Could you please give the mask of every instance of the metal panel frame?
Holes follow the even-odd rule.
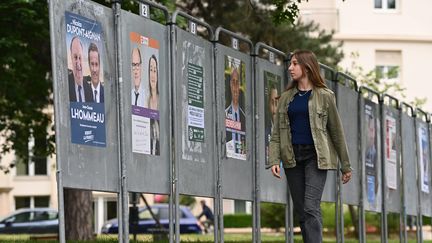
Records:
[[[357,102],[346,102],[346,97],[351,96],[353,101],[359,100],[358,86],[355,79],[343,73],[337,72],[335,76],[335,85],[338,109],[341,115],[342,124],[344,125],[344,130],[347,141],[348,151],[350,156],[351,166],[353,167],[352,178],[349,183],[343,185],[339,177],[338,182],[339,199],[340,204],[339,211],[340,242],[344,242],[344,217],[343,204],[355,205],[357,206],[361,205],[360,195],[361,189],[361,164],[360,160],[361,156],[361,150],[360,135],[361,129],[359,121],[360,112],[359,103]],[[361,222],[358,222],[358,226],[362,227]],[[348,115],[353,112],[354,112],[354,115]],[[350,120],[354,117],[354,121]]]
[[[181,102],[182,97],[175,92],[181,89],[185,81],[178,77],[183,77],[176,69],[178,62],[183,56],[183,52],[182,44],[189,36],[189,42],[197,46],[200,44],[208,56],[203,61],[203,67],[206,66],[203,74],[206,78],[203,80],[206,90],[203,96],[207,97],[204,108],[207,115],[205,116],[206,132],[205,145],[206,151],[203,151],[204,156],[198,156],[200,161],[194,161],[183,158],[183,138],[182,125],[177,122],[173,122],[175,147],[176,149],[174,156],[174,167],[175,179],[174,181],[176,210],[175,217],[177,222],[180,216],[179,207],[179,193],[193,195],[210,197],[214,198],[214,208],[219,207],[217,197],[217,174],[218,168],[216,163],[212,163],[216,160],[215,146],[216,140],[216,124],[214,123],[216,115],[216,110],[213,105],[215,101],[214,62],[214,57],[213,44],[208,41],[182,29],[177,26],[177,16],[181,16],[207,29],[210,40],[213,38],[213,31],[210,25],[178,10],[173,13],[170,24],[171,26],[171,56],[172,64],[171,69],[173,85],[173,111],[174,117],[182,117],[180,110],[183,106]],[[214,224],[214,241],[218,242],[218,219],[216,216]],[[180,239],[179,234],[179,229],[176,224],[176,239]],[[205,65],[205,60],[210,60],[209,65]],[[181,94],[185,95],[183,91]],[[188,181],[182,182],[186,179]],[[198,181],[202,183],[195,183]]]
[[[171,104],[172,100],[171,95],[170,68],[171,64],[170,49],[169,26],[158,23],[150,19],[123,10],[119,10],[119,14],[121,19],[119,37],[120,67],[123,72],[119,79],[121,84],[120,96],[123,100],[121,109],[124,114],[119,118],[123,120],[123,136],[122,145],[124,156],[124,167],[122,176],[123,194],[123,222],[129,222],[128,191],[168,194],[170,202],[169,213],[169,218],[173,219],[172,194],[173,169],[171,161],[172,157],[172,149],[171,122],[169,118],[172,117]],[[160,138],[159,145],[160,155],[156,156],[145,154],[132,153],[132,143],[131,139],[132,129],[130,124],[132,123],[131,110],[130,90],[132,86],[130,67],[127,62],[130,60],[130,41],[128,38],[130,32],[136,32],[147,37],[157,39],[160,45],[158,52],[158,85],[160,97],[168,97],[168,99],[159,99],[159,106]],[[167,25],[170,16],[166,7],[146,0],[135,0],[135,1],[160,10],[165,14]],[[123,228],[124,242],[129,242],[129,223],[124,223]],[[173,242],[173,231],[174,221],[170,219],[169,232],[169,236],[170,243]],[[143,66],[145,67],[147,63],[141,55]],[[142,77],[147,73],[143,67]],[[137,23],[133,27],[131,22]],[[142,28],[145,24],[148,28]],[[167,70],[165,73],[160,70]]]
[[[254,99],[253,84],[252,57],[239,51],[218,43],[220,34],[222,33],[242,41],[248,45],[251,52],[253,49],[253,45],[251,41],[245,38],[240,35],[220,27],[215,30],[214,46],[215,58],[215,70],[214,68],[216,86],[217,132],[216,137],[218,142],[217,146],[218,150],[218,184],[219,206],[218,210],[220,237],[220,242],[224,243],[223,228],[224,230],[223,219],[223,211],[222,207],[224,198],[245,200],[250,201],[254,201],[255,175],[254,155],[249,148],[254,148],[254,133],[253,129],[254,125],[253,112],[252,108]],[[246,126],[245,130],[247,135],[246,140],[246,145],[247,149],[245,161],[226,157],[226,144],[225,115],[222,116],[221,109],[225,110],[225,80],[223,76],[224,66],[225,56],[229,56],[240,59],[245,62],[246,69],[245,76],[246,81],[245,108],[245,112]],[[242,187],[243,183],[246,191],[239,191],[235,188]],[[256,242],[256,234],[253,234],[253,241]],[[248,184],[251,185],[249,192]],[[227,179],[233,180],[230,183]]]
[[[379,167],[376,170],[377,174],[375,179],[378,180],[378,184],[377,189],[376,196],[380,196],[375,199],[377,204],[376,208],[372,208],[367,201],[367,197],[364,196],[367,195],[366,187],[367,181],[366,182],[365,155],[365,146],[366,142],[365,125],[365,109],[366,102],[371,103],[375,108],[375,115],[374,120],[381,121],[381,117],[379,104],[382,99],[380,94],[374,90],[364,86],[359,87],[359,120],[360,120],[359,124],[361,139],[361,179],[361,183],[360,210],[360,220],[361,228],[360,232],[361,236],[361,242],[365,242],[367,238],[366,239],[365,218],[365,210],[370,211],[378,213],[382,213],[382,184],[381,157],[381,150],[379,149],[382,143],[380,134],[382,129],[381,122],[375,122],[376,128],[375,136],[377,136],[376,142],[377,152],[377,161],[375,165]],[[365,91],[368,95],[368,99],[364,98],[362,95]],[[378,101],[378,104],[372,101],[373,97],[376,97]],[[383,222],[381,219],[381,228],[383,228]]]
[[[286,241],[293,242],[292,221],[293,214],[290,196],[285,174],[281,173],[281,179],[277,179],[272,175],[270,170],[266,170],[262,165],[265,160],[265,131],[265,103],[263,94],[265,89],[265,84],[262,78],[264,71],[281,75],[281,85],[280,83],[281,92],[283,92],[286,78],[286,62],[279,65],[263,58],[259,57],[259,52],[262,48],[279,56],[285,61],[286,55],[281,51],[258,41],[255,46],[255,51],[253,56],[254,72],[254,85],[253,89],[255,93],[254,107],[255,121],[255,159],[256,174],[255,203],[255,207],[254,220],[256,229],[256,241],[261,243],[261,212],[260,208],[261,202],[269,202],[285,204],[285,212],[286,216],[285,225],[285,233]]]
[[[415,146],[416,142],[415,120],[416,114],[414,109],[409,105],[403,102],[401,103],[400,118],[400,126],[401,130],[399,143],[401,148],[402,168],[402,206],[403,226],[404,224],[403,237],[404,242],[408,242],[408,237],[406,229],[407,223],[407,215],[414,216],[418,217],[418,184],[416,180],[417,174],[417,155]],[[403,111],[405,107],[410,111],[410,115]],[[412,136],[411,142],[406,136]],[[411,155],[415,156],[413,160],[410,160]],[[409,167],[413,164],[414,168]],[[410,161],[414,161],[414,163],[409,163]],[[411,151],[410,147],[414,147]],[[406,149],[407,145],[410,148]],[[407,128],[411,126],[411,129]],[[419,240],[419,237],[416,238]]]
[[[121,188],[119,177],[121,171],[118,138],[118,118],[116,71],[116,62],[115,43],[107,40],[115,38],[115,29],[108,27],[116,25],[113,10],[91,1],[49,1],[50,34],[53,80],[56,138],[57,184],[59,215],[59,242],[66,242],[65,235],[64,200],[63,190],[65,187],[89,190],[116,192],[120,198]],[[105,116],[104,127],[106,134],[106,147],[93,147],[71,143],[71,125],[69,109],[69,99],[65,102],[61,102],[64,97],[68,97],[68,81],[67,64],[68,56],[64,54],[67,49],[65,30],[65,15],[66,11],[97,21],[101,24],[102,45],[101,54],[101,61],[104,66],[105,86],[105,93],[104,112]],[[122,235],[120,231],[118,240],[122,241]]]

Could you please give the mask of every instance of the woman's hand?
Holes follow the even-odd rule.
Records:
[[[280,173],[280,166],[278,165],[273,165],[271,168],[271,170],[274,176],[278,178],[281,178]]]
[[[345,184],[350,180],[352,176],[352,172],[351,171],[349,172],[343,173],[342,177],[342,181],[344,185]]]

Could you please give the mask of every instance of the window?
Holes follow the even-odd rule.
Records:
[[[168,219],[169,217],[169,209],[167,208],[161,208],[159,211],[158,215],[157,216],[157,217],[159,220],[164,219]],[[181,219],[181,216],[180,217]]]
[[[25,161],[20,160],[16,162],[16,175],[22,176],[23,175],[29,175],[29,167],[28,163],[23,162]]]
[[[15,209],[26,208],[30,208],[31,204],[31,198],[29,197],[15,197]]]
[[[153,219],[153,218],[149,210],[147,209],[145,209],[145,210],[139,213],[139,219],[142,220],[148,220]],[[156,208],[152,208],[152,210],[153,214],[157,215],[158,211],[158,209]]]
[[[241,200],[234,200],[234,212],[237,213],[246,213],[246,202]]]
[[[26,208],[32,208],[49,207],[50,197],[48,196],[33,196],[35,197],[23,196],[25,197],[17,196],[19,197],[15,197],[15,209]]]
[[[25,212],[23,213],[22,213],[15,215],[11,221],[11,222],[16,223],[29,222],[31,218],[31,212]]]
[[[34,207],[49,207],[49,203],[50,197],[48,196],[35,196],[34,199]]]
[[[16,175],[21,176],[47,175],[48,175],[47,157],[39,154],[33,154],[32,151],[34,147],[38,151],[42,150],[43,151],[47,145],[46,139],[36,139],[30,134],[28,145],[28,152],[29,150],[28,156],[32,160],[26,161],[21,158],[17,158],[16,165]]]
[[[398,81],[399,75],[399,67],[397,66],[390,66],[392,65],[386,66],[385,66],[380,65],[376,66],[376,75],[379,80],[384,81]]]
[[[117,217],[117,202],[115,201],[108,201],[107,204],[107,219],[112,219]]]
[[[391,10],[395,10],[396,8],[396,0],[375,0],[374,4],[374,8],[376,9],[380,9],[387,10],[385,9]]]
[[[400,82],[401,72],[401,66],[402,62],[401,51],[376,51],[376,63],[375,67],[376,75],[377,79],[381,82]]]

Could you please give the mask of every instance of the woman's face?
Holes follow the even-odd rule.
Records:
[[[155,90],[157,87],[157,66],[156,62],[154,58],[151,58],[150,61],[149,70],[150,86],[152,90]]]
[[[297,57],[292,57],[291,60],[290,65],[288,69],[293,80],[300,80],[303,76],[303,71],[301,66],[298,62],[296,58]]]

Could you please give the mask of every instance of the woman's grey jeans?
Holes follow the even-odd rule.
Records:
[[[322,221],[320,205],[322,195],[327,175],[327,170],[318,170],[317,157],[314,145],[293,145],[296,162],[296,166],[293,168],[285,169],[285,173],[287,178],[288,184],[294,205],[294,211],[300,220],[300,224],[303,240],[306,243],[322,243]]]

